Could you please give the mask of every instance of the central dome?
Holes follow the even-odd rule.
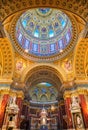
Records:
[[[60,53],[61,52],[65,49],[70,42],[72,37],[72,25],[70,21],[70,20],[66,14],[59,10],[48,8],[40,8],[36,9],[32,9],[27,11],[21,15],[16,24],[16,35],[15,33],[18,42],[20,45],[27,53],[32,54],[38,56],[49,56]]]

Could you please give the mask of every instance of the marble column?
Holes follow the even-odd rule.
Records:
[[[1,81],[0,86],[0,127],[1,129],[4,121],[5,112],[7,104],[9,99],[9,95],[10,85],[12,83],[2,83]]]
[[[24,115],[27,120],[29,117],[29,102],[28,101],[24,101],[23,107],[22,110],[22,115]]]
[[[64,115],[66,115],[65,106],[64,101],[63,100],[59,102],[59,114],[58,112],[59,116],[58,114],[59,117],[60,129],[67,129],[67,125],[64,119]]]
[[[6,107],[8,102],[9,96],[8,94],[4,94],[2,97],[2,100],[0,106],[0,129],[2,127],[5,114]]]
[[[18,105],[19,109],[17,120],[17,128],[20,128],[21,116],[22,112],[23,102],[24,95],[22,91],[17,91],[17,95],[16,104]]]
[[[85,127],[84,125],[84,127],[88,129],[88,90],[86,89],[78,89],[79,96],[81,109],[82,111],[83,119]]]
[[[71,105],[71,100],[70,93],[66,91],[65,91],[64,95],[64,99],[65,105],[66,114],[67,118],[66,116],[67,120],[67,125],[68,129],[72,129],[73,127],[72,116],[70,107]]]

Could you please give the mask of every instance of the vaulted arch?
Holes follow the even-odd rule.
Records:
[[[12,46],[8,39],[9,38],[0,38],[0,52],[1,50],[0,57],[0,71],[1,75],[4,79],[9,78],[7,79],[12,79],[14,70],[14,56]]]
[[[63,69],[58,65],[57,67],[48,63],[49,64],[45,63],[40,63],[42,64],[34,64],[33,66],[29,67],[26,68],[23,73],[21,77],[21,82],[26,82],[27,80],[30,76],[38,71],[44,70],[45,68],[46,71],[50,70],[52,72],[59,78],[60,78],[61,82],[63,82],[67,80],[66,77],[66,75]]]
[[[74,61],[74,65],[75,77],[78,79],[82,79],[82,80],[86,79],[86,72],[88,67],[87,63],[88,65],[87,61],[88,63],[87,58],[88,60],[88,52],[87,54],[88,50],[88,38],[84,39],[85,38],[81,39],[79,43],[77,45],[75,51]]]

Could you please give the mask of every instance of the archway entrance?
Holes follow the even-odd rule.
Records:
[[[26,77],[25,81],[26,85],[25,100],[29,100],[30,104],[30,110],[29,114],[30,122],[30,129],[33,130],[46,130],[44,129],[52,130],[63,129],[67,128],[67,125],[64,119],[63,120],[63,116],[65,116],[65,107],[64,103],[63,94],[60,90],[62,83],[61,78],[59,72],[57,72],[54,68],[47,66],[40,66],[35,68],[31,70],[30,70]]]

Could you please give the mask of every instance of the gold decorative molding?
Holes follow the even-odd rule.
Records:
[[[75,69],[74,67],[75,75],[76,79],[79,80],[86,80],[87,79],[85,71],[85,63],[86,65],[85,61],[85,57],[87,60],[88,55],[86,55],[87,50],[88,46],[88,38],[82,38],[81,40],[77,45],[75,50],[74,61],[74,65]]]
[[[14,81],[11,79],[6,79],[2,78],[1,80],[0,78],[0,87],[2,83],[3,84],[5,84],[12,85],[10,84]]]
[[[50,71],[55,74],[59,79],[60,77],[61,82],[68,80],[66,78],[66,77],[65,73],[61,67],[60,66],[56,66],[53,64],[48,63],[50,64],[47,63],[39,63],[41,64],[38,63],[36,64],[32,64],[29,68],[29,66],[24,70],[22,76],[21,75],[21,80],[22,82],[26,82],[28,78],[29,77],[34,73],[35,73],[42,70]]]
[[[9,38],[0,38],[0,48],[2,55],[2,63],[3,61],[2,66],[2,78],[0,79],[6,79],[7,81],[12,79],[13,75],[14,67],[14,55],[12,47],[12,45],[8,39]]]
[[[86,80],[88,80],[88,47],[85,54],[85,61],[84,59],[85,63],[84,61],[85,70]],[[88,40],[87,41],[88,43]]]
[[[22,91],[18,91],[17,93],[17,97],[20,98],[24,99],[24,93]]]
[[[80,84],[84,86],[84,84],[87,85],[88,84],[88,80],[84,79],[79,80],[81,79],[77,80],[79,79],[75,80],[75,82],[77,85],[81,85]]]
[[[32,8],[41,8],[39,7],[43,8],[41,7],[47,8],[45,7],[54,8],[67,10],[78,15],[82,17],[85,21],[88,21],[88,14],[87,16],[88,10],[88,2],[87,0],[83,1],[85,0],[78,0],[80,1],[74,0],[70,1],[64,0],[63,1],[59,0],[26,0],[16,1],[12,1],[6,0],[8,1],[0,1],[0,21],[4,21],[7,17],[19,11]]]
[[[9,96],[10,89],[8,88],[4,88],[6,89],[0,89],[0,94],[3,95],[8,94]]]
[[[10,90],[9,93],[10,96],[15,97],[13,96],[17,97],[17,92],[15,91]]]
[[[61,87],[62,92],[64,90],[73,88],[74,84],[75,84],[75,80],[73,78],[72,80],[64,82],[63,83]]]
[[[71,97],[74,97],[72,96],[77,97],[78,97],[79,93],[78,95],[77,90],[73,90],[75,91],[71,91]]]
[[[0,94],[3,95],[8,94],[10,96],[14,96],[19,97],[23,99],[24,97],[24,93],[21,91],[12,90],[9,88],[3,88],[3,86],[0,90]]]
[[[63,95],[65,101],[66,98],[70,98],[71,96],[71,92],[69,91],[65,91]]]
[[[71,90],[65,91],[63,95],[64,99],[74,96],[78,97],[81,93],[83,95],[88,95],[88,88],[82,88],[78,87],[77,89],[73,90]]]
[[[78,94],[81,95],[79,94],[88,95],[88,88],[78,88],[77,91]]]

